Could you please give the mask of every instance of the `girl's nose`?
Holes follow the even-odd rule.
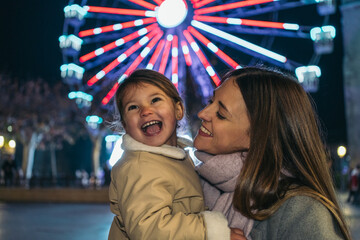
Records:
[[[143,106],[141,110],[141,116],[144,117],[149,115],[153,113],[152,108],[148,106]]]

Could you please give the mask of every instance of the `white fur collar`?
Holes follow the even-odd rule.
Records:
[[[123,141],[121,146],[123,150],[138,151],[144,151],[159,154],[164,156],[173,158],[181,160],[185,158],[186,154],[184,150],[178,147],[171,146],[165,144],[158,147],[150,146],[137,141],[127,134],[126,133],[123,137]]]

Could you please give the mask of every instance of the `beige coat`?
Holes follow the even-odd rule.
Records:
[[[112,169],[112,180],[109,191],[110,203],[111,210],[115,215],[109,234],[109,240],[122,239],[142,239],[147,240],[174,239],[230,239],[230,232],[225,218],[222,214],[214,212],[204,212],[204,200],[199,180],[192,163],[186,156],[184,149],[164,145],[160,147],[153,147],[145,145],[136,141],[129,136],[125,134],[122,147],[125,151],[123,157]]]

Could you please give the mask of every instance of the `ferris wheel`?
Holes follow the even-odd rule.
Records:
[[[321,71],[317,64],[321,55],[332,51],[335,28],[326,24],[330,14],[334,13],[336,8],[334,0],[176,0],[118,0],[79,1],[71,0],[64,9],[65,15],[63,34],[59,39],[63,55],[63,64],[61,68],[61,74],[64,80],[72,89],[70,98],[75,98],[81,107],[90,106],[95,96],[99,100],[98,105],[104,107],[108,106],[121,82],[136,68],[144,68],[156,70],[167,76],[182,94],[186,94],[188,78],[192,81],[202,101],[206,101],[215,87],[220,84],[221,74],[228,69],[234,69],[260,62],[282,68],[288,71],[294,72],[307,91],[316,91]],[[317,18],[316,23],[310,22]]]

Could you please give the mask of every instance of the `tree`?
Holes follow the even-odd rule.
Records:
[[[83,129],[82,124],[82,116],[78,116],[76,105],[66,97],[66,90],[63,84],[60,82],[52,86],[40,78],[26,81],[20,81],[4,75],[0,75],[0,93],[2,97],[2,101],[0,101],[0,125],[2,130],[10,124],[13,129],[13,133],[18,141],[23,144],[23,151],[22,168],[26,180],[30,179],[32,175],[32,169],[34,161],[34,153],[37,148],[50,149],[51,153],[52,178],[56,179],[56,160],[55,149],[61,148],[64,141],[73,143],[76,137],[81,134]]]

